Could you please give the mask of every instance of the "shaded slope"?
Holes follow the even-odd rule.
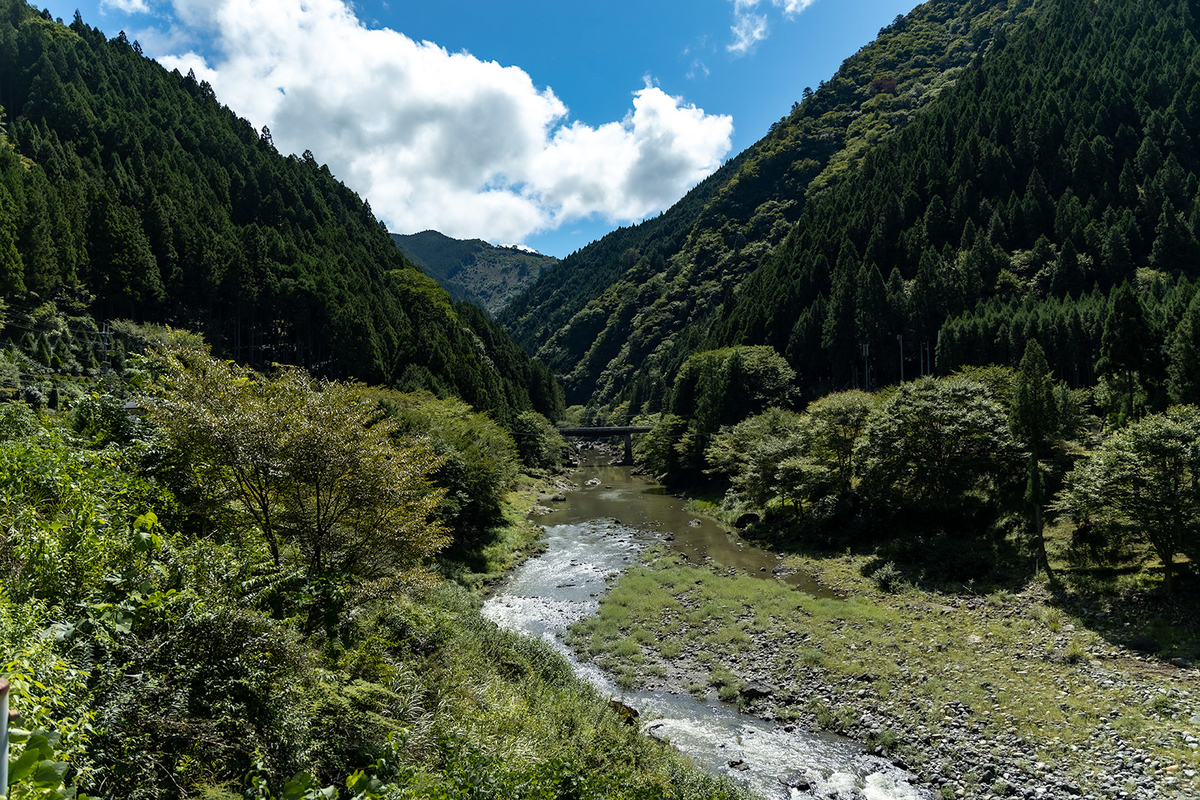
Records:
[[[0,0],[0,104],[5,107],[7,134],[0,146],[0,292],[10,305],[31,307],[53,298],[85,307],[98,319],[127,317],[202,330],[219,351],[249,364],[296,363],[320,374],[454,394],[505,419],[531,404],[553,416],[557,404],[546,368],[529,360],[482,315],[455,306],[437,284],[406,263],[366,204],[311,157],[280,156],[265,129],[260,133],[217,101],[210,86],[146,60],[124,36],[109,40],[78,18],[66,28],[17,0]]]

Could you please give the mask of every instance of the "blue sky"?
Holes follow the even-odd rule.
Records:
[[[752,144],[800,98],[801,90],[831,76],[841,62],[914,4],[912,0],[614,0],[602,3],[472,0],[357,0],[54,0],[45,6],[69,22],[76,10],[111,37],[123,29],[164,65],[210,80],[219,98],[258,127],[268,125],[281,152],[311,151],[346,183],[365,196],[392,231],[408,233],[433,227],[455,237],[524,244],[563,257],[616,227],[661,212],[724,161]]]

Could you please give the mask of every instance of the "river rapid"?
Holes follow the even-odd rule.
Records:
[[[917,785],[912,775],[869,753],[860,745],[840,737],[777,724],[746,715],[712,695],[703,700],[663,689],[622,690],[594,663],[581,662],[562,640],[562,633],[575,622],[596,613],[610,578],[638,560],[645,547],[660,543],[695,563],[713,563],[771,580],[785,580],[801,591],[824,594],[827,590],[800,574],[783,575],[776,555],[741,540],[709,520],[687,513],[684,502],[627,468],[585,463],[573,477],[580,488],[566,493],[566,502],[544,517],[546,552],[525,562],[485,604],[483,613],[497,624],[549,642],[565,656],[579,675],[603,692],[640,712],[639,722],[646,733],[668,741],[706,769],[747,785],[759,796],[773,800],[804,798],[887,800],[928,800],[932,795]]]

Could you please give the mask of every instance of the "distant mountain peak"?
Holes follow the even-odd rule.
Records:
[[[534,255],[542,255],[540,252],[526,245],[513,243],[503,244],[497,246],[503,249],[509,249],[516,250]]]
[[[493,316],[499,313],[516,297],[547,271],[558,265],[558,259],[541,254],[531,248],[518,244],[493,245],[479,239],[461,240],[430,230],[410,235],[392,234],[393,241],[405,256],[446,289],[454,299],[474,303]]]

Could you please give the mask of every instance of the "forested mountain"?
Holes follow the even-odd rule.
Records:
[[[937,354],[939,370],[964,364],[1017,363],[1030,336],[1041,341],[1058,376],[1081,386],[1128,368],[1140,373],[1142,393],[1163,394],[1163,359],[1192,298],[1198,251],[1197,156],[1192,134],[1200,120],[1195,4],[1178,2],[1112,2],[1089,6],[1056,0],[1042,0],[915,123],[871,151],[854,174],[812,203],[786,240],[724,305],[707,341],[768,343],[787,356],[806,387],[843,387],[852,381],[863,343],[871,346],[873,385],[900,377],[896,335],[903,335],[910,377],[921,345]],[[1141,290],[1125,292],[1125,306],[1109,291],[1127,281]]]
[[[405,261],[366,204],[312,157],[280,156],[267,129],[259,132],[217,100],[209,84],[161,68],[123,35],[111,40],[78,18],[67,28],[18,0],[0,0],[0,104],[5,109],[0,137],[0,294],[15,313],[6,336],[19,340],[25,333],[60,338],[56,331],[28,330],[38,307],[50,301],[100,320],[127,318],[201,330],[217,351],[247,364],[293,363],[324,375],[456,395],[506,421],[530,406],[554,418],[560,406],[553,380],[544,366],[527,358],[478,308],[452,302],[445,292]]]
[[[457,301],[471,302],[495,316],[539,277],[559,263],[559,259],[514,247],[496,247],[480,239],[464,240],[455,239],[430,230],[410,235],[392,234],[392,239],[408,259],[437,281]]]
[[[994,31],[1020,18],[1029,2],[997,3],[972,1],[927,3],[881,31],[876,40],[848,59],[833,78],[805,94],[759,143],[737,156],[661,216],[630,228],[623,228],[565,259],[561,267],[543,277],[500,316],[501,321],[525,347],[536,351],[564,379],[570,402],[604,404],[630,398],[638,408],[649,398],[660,398],[685,357],[705,341],[707,324],[745,278],[761,266],[815,199],[825,197],[879,145],[907,126],[960,79],[976,57],[990,49]]]
[[[571,402],[589,402],[618,415],[662,409],[676,371],[689,353],[734,345],[770,345],[787,358],[805,397],[863,384],[864,344],[873,388],[906,376],[968,364],[1017,363],[1030,336],[1040,339],[1058,376],[1081,386],[1121,370],[1138,378],[1132,391],[1152,407],[1194,393],[1184,355],[1197,353],[1189,320],[1200,233],[1195,132],[1200,122],[1195,3],[1118,1],[1087,5],[1055,0],[1026,3],[929,2],[892,24],[758,143],[658,220],[614,234],[569,259],[500,317],[523,344],[535,347],[565,380]],[[1114,303],[1111,290],[1128,279],[1138,303],[1125,316],[1140,345],[1119,356],[1101,340]],[[564,287],[585,289],[586,299],[569,306]]]

